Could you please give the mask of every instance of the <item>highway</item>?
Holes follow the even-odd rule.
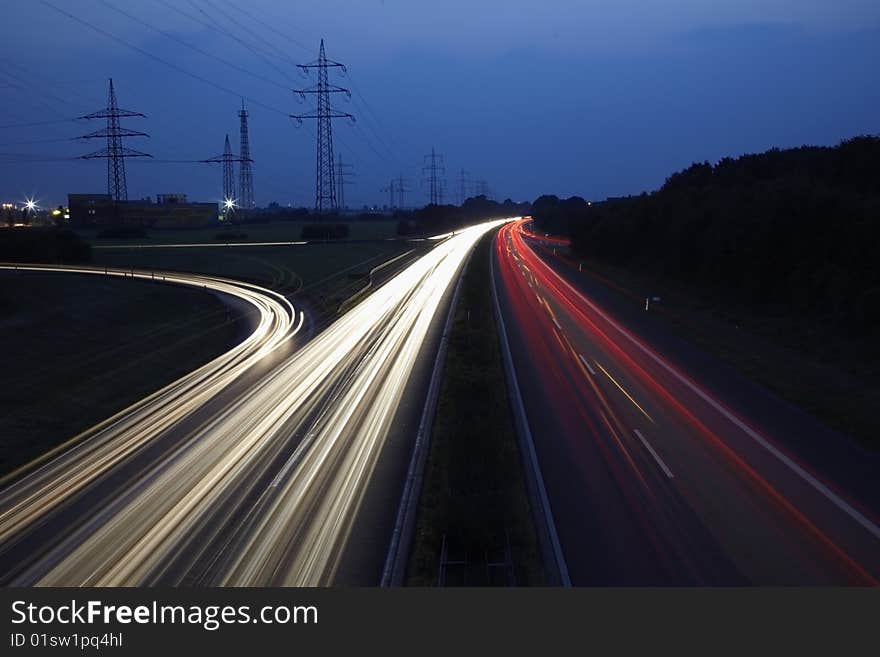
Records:
[[[204,277],[165,274],[169,282],[205,286],[259,306],[262,315],[253,334],[233,351],[94,428],[38,468],[14,481],[0,493],[0,579],[5,585],[124,586],[165,584],[255,586],[351,583],[346,565],[351,545],[380,544],[374,567],[378,576],[390,535],[354,536],[362,525],[390,526],[398,509],[391,503],[371,512],[388,516],[366,524],[357,514],[377,486],[386,488],[385,498],[399,500],[397,480],[374,481],[373,473],[387,467],[379,461],[398,426],[407,427],[404,415],[418,409],[424,356],[437,336],[437,319],[466,258],[479,238],[502,221],[471,227],[441,241],[315,337],[288,355],[282,348],[302,325],[302,317],[281,297],[248,285]],[[396,448],[404,467],[408,457],[405,440]]]
[[[880,528],[867,500],[856,500],[814,466],[823,459],[803,459],[794,446],[823,431],[818,422],[756,423],[741,400],[719,396],[725,386],[705,385],[700,371],[665,353],[646,327],[641,333],[626,325],[563,270],[548,263],[552,243],[542,250],[524,220],[502,226],[495,241],[493,275],[520,390],[565,565],[574,585],[877,585],[880,577]],[[779,418],[788,417],[785,405],[765,392],[751,392]],[[853,474],[865,469],[856,452],[848,456]],[[763,427],[795,433],[783,440]],[[721,367],[708,358],[701,364],[705,372]],[[826,444],[824,451],[832,455],[836,448]],[[875,491],[878,472],[872,461]]]

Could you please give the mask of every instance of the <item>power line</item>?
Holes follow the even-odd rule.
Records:
[[[279,49],[266,41],[265,36],[256,33],[209,0],[207,0],[208,4],[217,12],[223,16],[231,23],[257,40],[257,43],[265,43],[271,47],[275,52],[275,56],[280,55],[281,59],[285,59],[289,63],[294,63],[292,59]],[[262,53],[270,54],[254,45],[251,45],[224,28],[215,19],[214,23],[220,29],[260,58],[278,71],[286,78],[290,79],[289,73],[265,57]],[[206,15],[205,12],[200,9],[201,12]]]
[[[229,0],[224,0],[224,4],[233,9],[262,27],[264,31],[258,34],[224,13],[234,23],[277,52],[278,56],[287,61],[293,61],[286,53],[266,39],[266,32],[272,33],[283,39],[286,44],[291,42],[306,51],[311,51],[308,47],[289,35],[282,32],[273,24],[259,18],[254,11],[246,11]],[[345,74],[350,78],[356,95],[362,102],[368,116],[367,127],[382,147],[386,149],[392,160],[399,165],[399,161],[390,142],[386,140],[373,128],[374,124],[380,130],[384,130],[365,97],[359,90],[350,73],[346,69]],[[388,157],[375,148],[369,136],[360,129],[359,124],[355,124],[355,129],[363,138],[368,148],[380,159],[386,162],[390,162]],[[214,0],[203,0],[213,7],[219,10]],[[372,116],[373,122],[368,121]],[[345,145],[342,139],[338,140]],[[192,4],[194,0],[189,0]]]
[[[75,22],[88,28],[116,42],[129,49],[139,53],[180,73],[226,93],[247,100],[250,104],[258,106],[283,116],[290,116],[287,112],[271,105],[262,102],[248,95],[240,93],[226,86],[193,72],[147,50],[133,44],[105,29],[78,17],[46,0],[39,0],[42,4]],[[341,139],[341,143],[345,144]]]
[[[37,163],[42,162],[69,162],[81,159],[77,157],[64,157],[48,154],[22,153],[12,153],[0,152],[0,158],[7,162]]]
[[[303,43],[287,34],[281,32],[272,24],[261,19],[252,11],[246,11],[234,3],[227,0],[226,4],[244,15],[265,29],[284,40],[285,43],[292,43],[300,48],[305,52],[312,52],[311,48]],[[287,58],[288,56],[279,48],[273,46],[282,57]],[[271,46],[268,41],[265,42]]]
[[[27,122],[0,125],[0,129],[12,129],[26,127],[33,127],[75,122],[79,119],[69,118],[66,119],[61,119],[45,121]]]
[[[362,113],[367,116],[368,120],[366,124],[376,138],[387,150],[390,155],[395,159],[397,159],[395,155],[393,147],[390,141],[386,141],[371,125],[371,120],[376,127],[380,130],[384,130],[380,120],[368,102],[364,95],[360,92],[359,87],[351,74],[347,74],[355,93],[356,98],[360,100],[366,111]]]
[[[63,87],[63,92],[64,96],[60,99],[65,105],[69,103],[69,96],[72,95],[79,97],[89,106],[94,105],[96,98],[92,95],[87,95],[80,90],[82,85],[91,83],[102,82],[106,78],[72,79],[66,78],[61,80],[48,78],[38,69],[28,67],[16,61],[6,60],[2,65],[16,69],[19,73],[25,75],[27,83],[39,82],[46,86],[54,88]]]
[[[51,92],[43,90],[36,90],[32,80],[26,79],[17,73],[8,71],[2,71],[2,75],[13,80],[12,87],[25,93],[25,99],[30,102],[37,104],[48,110],[55,115],[63,118],[66,114],[58,109],[58,106],[64,107],[68,109],[70,105],[69,100]],[[39,97],[42,96],[49,99],[48,101]]]
[[[264,82],[283,89],[288,89],[287,85],[281,83],[255,72],[249,70],[237,64],[189,43],[164,30],[153,25],[115,6],[106,0],[98,0],[106,7],[132,20],[189,49],[202,55],[216,60],[240,72],[244,73]]]
[[[36,144],[70,142],[74,139],[67,137],[69,138],[54,138],[34,140],[27,140],[23,141],[11,142],[0,143],[0,146],[30,145]]]
[[[38,0],[44,5],[76,22],[122,45],[187,76],[211,86],[219,90],[239,98],[243,98],[253,104],[264,108],[281,115],[288,115],[285,111],[239,93],[234,90],[184,68],[152,53],[138,46],[129,43],[123,39],[108,31],[70,13],[45,0]]]
[[[259,48],[246,42],[230,31],[221,25],[200,7],[190,0],[190,4],[193,8],[204,16],[208,20],[203,20],[179,8],[167,0],[156,0],[167,8],[217,33],[234,40],[249,50],[285,77],[290,78],[289,74],[275,64],[261,53]]]
[[[123,38],[110,31],[83,19],[47,0],[39,0],[42,4],[72,21],[89,29],[121,45],[192,79],[196,80],[228,94],[247,100],[251,105],[260,107],[280,115],[289,116],[287,112],[250,96],[242,93],[179,65],[146,49],[128,42]],[[368,136],[360,130],[368,148],[378,157],[384,160],[385,156],[376,150]],[[9,128],[26,127],[30,125],[49,125],[55,121],[33,122],[10,124]],[[268,23],[249,15],[251,19],[265,27]],[[242,9],[227,2],[228,6],[246,15]],[[276,29],[269,29],[269,31],[289,39]],[[352,155],[359,161],[358,153],[352,150]],[[339,139],[340,144],[345,145],[345,140]],[[367,103],[361,94],[361,99]],[[57,122],[64,123],[66,119]],[[240,22],[235,23],[242,27]]]

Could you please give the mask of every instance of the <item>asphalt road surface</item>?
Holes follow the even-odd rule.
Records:
[[[166,275],[177,283],[204,286],[256,306],[260,318],[252,335],[230,352],[94,428],[0,492],[0,581],[7,585],[313,585],[378,583],[411,449],[413,417],[421,410],[428,373],[424,364],[436,346],[445,303],[469,251],[484,233],[500,225],[496,222],[467,229],[443,240],[315,337],[294,351],[291,344],[303,318],[284,298],[254,286],[200,276]],[[396,467],[382,461],[389,454],[400,462]],[[374,516],[358,517],[363,508]]]
[[[856,499],[828,477],[815,453],[827,452],[835,476],[846,476],[846,458],[854,477],[878,483],[877,459],[872,460],[873,477],[865,477],[865,463],[858,461],[858,451],[843,456],[839,446],[782,435],[789,431],[825,436],[829,432],[816,421],[762,422],[774,407],[779,418],[793,415],[785,404],[763,391],[760,404],[762,423],[754,423],[745,395],[723,398],[724,385],[706,386],[700,368],[686,367],[662,351],[647,328],[639,332],[621,322],[582,287],[569,281],[564,271],[547,263],[521,221],[503,226],[495,242],[493,270],[522,395],[568,573],[574,585],[877,585],[880,574],[880,533],[869,495]],[[811,444],[808,461],[792,445]],[[712,358],[701,361],[702,373],[713,369]]]

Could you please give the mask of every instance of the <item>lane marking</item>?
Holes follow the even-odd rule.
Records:
[[[553,322],[557,329],[561,331],[562,329],[561,325],[558,322],[555,316],[551,315],[551,318]]]
[[[579,298],[591,309],[636,347],[690,390],[786,466],[877,539],[880,539],[880,527],[782,451],[749,426],[723,405],[701,389],[687,377],[647,347],[631,333],[620,325],[594,303],[587,298],[556,272],[548,268],[560,282]]]
[[[595,361],[596,364],[615,386],[630,400],[643,415],[653,423],[656,424],[652,417],[643,409],[629,393],[625,390],[599,362]]]
[[[311,444],[316,434],[315,432],[309,432],[287,460],[281,470],[275,476],[270,484],[269,488],[276,488],[283,480],[292,467],[300,460],[303,453]]]
[[[634,429],[634,432],[641,441],[645,447],[651,454],[669,479],[673,479],[674,475],[662,459],[649,443],[638,429]]]
[[[494,305],[501,345],[501,349],[510,401],[514,409],[514,420],[520,442],[524,444],[539,504],[535,505],[535,515],[540,515],[547,532],[551,549],[559,577],[562,586],[571,587],[571,581],[558,535],[547,492],[537,455],[518,381],[517,374],[507,334],[506,324],[503,317],[496,284],[495,269],[497,265],[494,251],[491,251],[490,276]]]
[[[580,359],[582,363],[587,369],[590,373],[591,375],[596,376],[596,373],[589,363],[584,357],[583,355],[579,354],[578,353],[578,358]]]

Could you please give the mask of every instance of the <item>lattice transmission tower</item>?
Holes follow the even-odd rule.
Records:
[[[240,163],[239,178],[239,190],[238,205],[247,211],[253,210],[256,206],[252,170],[252,160],[250,154],[248,123],[248,111],[245,109],[244,100],[242,100],[242,107],[238,114],[240,121],[240,142],[239,159]]]
[[[345,191],[345,187],[354,183],[353,179],[355,175],[353,169],[353,164],[344,162],[340,153],[337,160],[335,173],[337,184],[337,200],[338,208],[342,210],[346,210]]]
[[[381,192],[387,192],[389,195],[389,199],[388,208],[392,213],[395,209],[395,202],[397,190],[397,179],[392,178],[387,186],[380,189]]]
[[[392,178],[387,186],[383,187],[380,191],[389,193],[389,200],[388,209],[393,212],[395,210],[403,210],[405,194],[408,190],[407,185],[407,180],[401,175],[396,178]]]
[[[474,196],[483,196],[490,200],[492,193],[488,183],[485,179],[479,179],[474,182]]]
[[[425,156],[425,165],[422,173],[426,175],[425,181],[429,189],[429,204],[442,205],[443,201],[444,189],[445,166],[442,155],[437,154],[433,146],[431,153]]]
[[[405,195],[409,190],[407,186],[408,182],[401,174],[397,179],[397,186],[396,184],[398,199],[398,203],[397,205],[398,209],[403,210],[405,206],[404,199],[405,201]]]
[[[207,163],[218,163],[222,165],[222,209],[224,217],[228,218],[237,208],[241,207],[240,200],[236,198],[235,179],[235,175],[234,166],[236,162],[244,164],[244,160],[240,156],[236,156],[232,151],[228,133],[225,137],[224,149],[223,154],[201,161]]]
[[[462,168],[459,174],[459,205],[463,205],[468,197],[468,189],[470,182],[468,173]]]
[[[109,81],[108,103],[106,108],[78,118],[85,119],[106,119],[106,127],[78,138],[83,139],[106,138],[106,148],[79,157],[83,159],[107,159],[107,185],[108,193],[114,201],[124,201],[128,199],[125,166],[125,159],[133,157],[153,157],[146,153],[124,147],[123,137],[148,137],[147,133],[123,128],[120,123],[121,118],[141,117],[145,119],[145,114],[118,108],[112,77]]]
[[[322,38],[318,59],[310,63],[297,65],[306,75],[313,69],[317,69],[317,84],[306,89],[294,90],[304,98],[307,93],[316,96],[315,112],[290,116],[300,122],[304,119],[315,119],[317,123],[316,185],[315,208],[319,214],[334,213],[338,211],[339,205],[338,201],[333,148],[332,119],[346,118],[353,122],[355,117],[351,114],[337,110],[331,104],[331,94],[341,93],[351,98],[350,90],[329,83],[329,69],[336,68],[344,73],[346,69],[344,65],[326,58],[324,43]]]

